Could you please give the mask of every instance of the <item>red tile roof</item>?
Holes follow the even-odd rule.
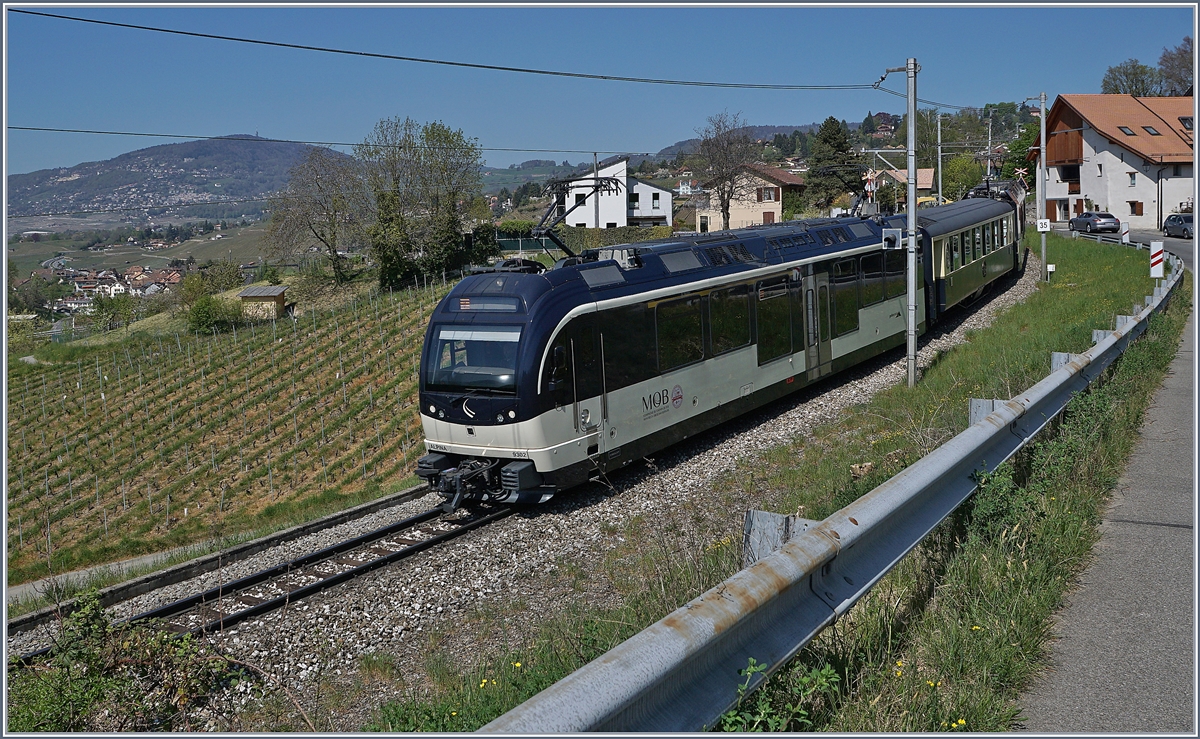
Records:
[[[1074,111],[1089,125],[1112,142],[1150,161],[1169,163],[1190,163],[1193,159],[1193,132],[1184,129],[1180,117],[1193,117],[1193,97],[1152,97],[1142,98],[1121,94],[1070,94],[1059,96],[1047,118],[1048,127],[1061,114],[1063,105]],[[1144,126],[1150,126],[1161,135],[1151,135]],[[1134,132],[1132,136],[1120,130],[1121,125]]]

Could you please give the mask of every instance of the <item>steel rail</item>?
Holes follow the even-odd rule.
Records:
[[[533,734],[587,731],[688,732],[710,727],[738,701],[739,670],[752,658],[769,668],[750,679],[751,691],[858,600],[977,488],[977,472],[995,468],[1013,455],[1064,409],[1071,398],[1097,378],[1146,327],[1150,316],[1163,307],[1185,272],[1181,259],[1170,254],[1171,278],[1129,316],[1118,316],[1114,330],[1093,332],[1094,346],[1082,355],[1071,355],[1051,374],[1012,400],[996,402],[995,410],[942,446],[853,503],[804,531],[776,552],[740,572],[480,729],[484,732]]]
[[[210,604],[236,600],[240,592],[271,581],[387,538],[443,516],[445,511],[439,507],[281,564],[122,620],[116,623],[127,624],[166,620]],[[250,618],[283,608],[291,603],[415,554],[509,515],[517,509],[511,506],[505,506],[469,520],[453,529],[421,540],[369,560],[360,565],[320,577],[310,584],[286,590],[283,595],[260,602],[232,613],[221,613],[216,619],[179,631],[179,635],[187,634],[198,635],[222,630]],[[51,652],[50,646],[18,657],[22,665]]]

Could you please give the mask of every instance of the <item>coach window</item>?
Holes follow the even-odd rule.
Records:
[[[988,223],[983,225],[984,247],[983,255],[992,252],[992,233],[993,223]]]
[[[906,262],[907,256],[905,250],[886,250],[885,255],[886,288],[887,298],[895,297],[906,294],[907,290],[906,275]]]
[[[1002,236],[1002,241],[1001,246],[1006,246],[1009,244],[1010,234],[1010,218],[1006,216],[1001,222]]]
[[[599,325],[603,327],[603,344],[606,387],[608,391],[619,389],[653,377],[656,373],[655,354],[646,348],[654,346],[655,336],[654,315],[643,302],[602,311],[599,317]]]
[[[698,296],[659,304],[656,309],[659,371],[665,372],[703,359],[703,336],[701,312],[701,300]]]
[[[959,235],[955,234],[950,239],[950,255],[947,257],[950,262],[949,271],[958,270],[961,266],[961,240]]]
[[[709,314],[712,354],[717,355],[748,345],[751,341],[749,295],[748,287],[743,285],[712,292],[709,297]]]
[[[791,353],[791,324],[787,277],[783,276],[759,282],[757,286],[757,322],[758,342],[757,357],[760,365],[787,355]]]
[[[973,259],[979,259],[982,255],[982,229],[978,227],[973,228],[974,240],[974,248]]]
[[[860,266],[862,277],[862,302],[864,306],[873,305],[882,301],[885,296],[883,266],[883,252],[878,252],[865,255],[861,258]]]
[[[845,259],[834,262],[831,282],[834,294],[834,336],[839,336],[858,330],[858,315],[859,305],[857,263],[857,259]]]

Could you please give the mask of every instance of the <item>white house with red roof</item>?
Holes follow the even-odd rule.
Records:
[[[1047,214],[1051,221],[1065,221],[1086,211],[1106,211],[1135,228],[1159,230],[1168,214],[1192,210],[1194,189],[1193,96],[1141,98],[1122,94],[1060,94],[1047,114]],[[1030,161],[1036,161],[1037,149],[1029,153]]]

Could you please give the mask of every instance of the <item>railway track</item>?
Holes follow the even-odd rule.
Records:
[[[250,618],[283,608],[289,604],[435,546],[514,513],[515,507],[484,505],[448,514],[438,507],[312,553],[125,619],[121,623],[158,622],[166,629],[181,635],[218,632]],[[20,656],[24,664],[51,651],[48,647]]]

